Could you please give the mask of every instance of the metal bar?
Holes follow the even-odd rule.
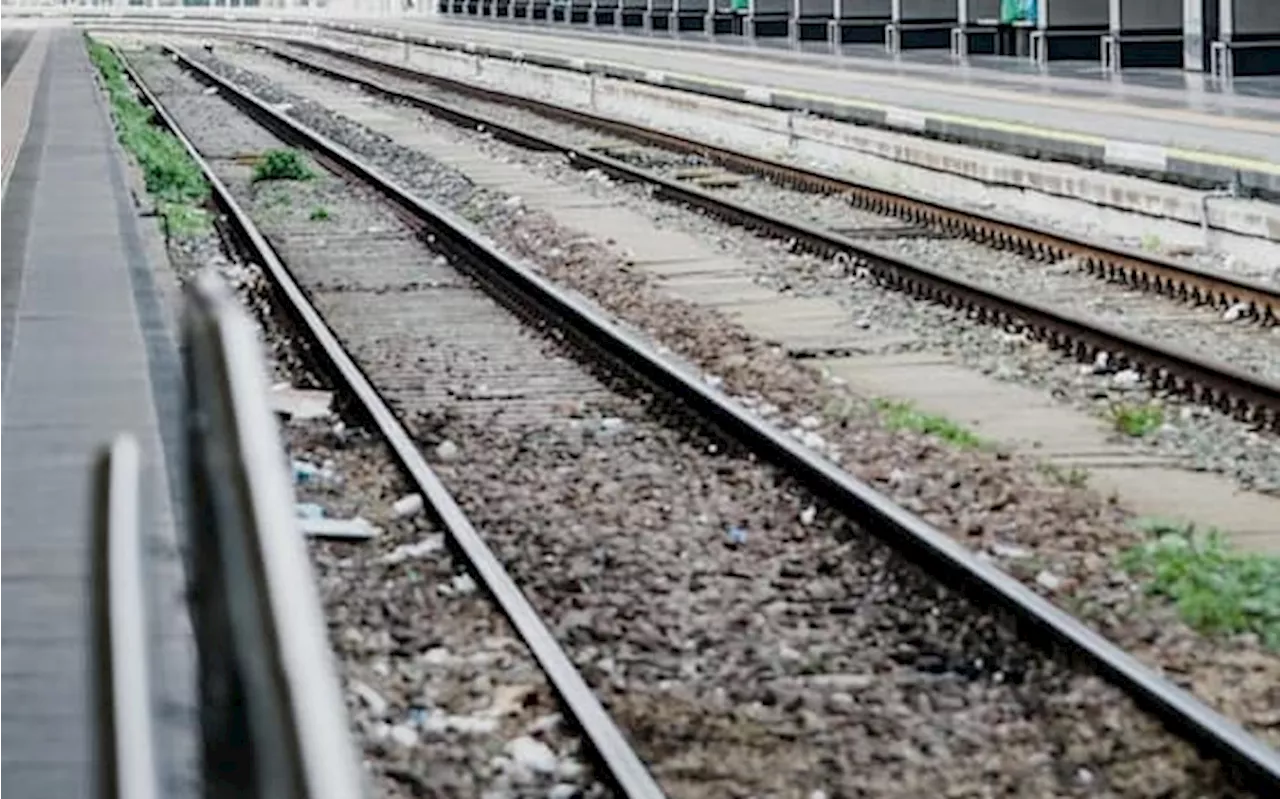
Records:
[[[157,799],[160,795],[152,705],[148,619],[140,507],[140,449],[132,435],[120,435],[98,457],[96,467],[94,553],[93,617],[96,684],[100,714],[98,721],[99,795],[105,799]]]
[[[621,365],[670,394],[764,458],[775,463],[892,544],[910,552],[942,578],[1007,611],[1052,642],[1079,657],[1184,736],[1236,769],[1240,779],[1267,793],[1280,787],[1280,755],[1237,725],[1162,677],[1003,571],[977,558],[969,549],[776,429],[676,368],[640,338],[620,328],[587,301],[563,291],[531,269],[499,252],[470,225],[426,200],[417,197],[345,149],[172,48],[168,51],[202,80],[217,87],[226,98],[284,140],[312,151],[348,174],[368,183],[405,212],[415,216],[483,282],[517,292],[519,296],[612,356]]]
[[[306,549],[294,519],[292,491],[276,424],[265,400],[268,386],[253,325],[215,274],[205,272],[189,288],[184,329],[187,381],[192,411],[189,429],[193,504],[192,532],[197,556],[197,638],[201,656],[203,696],[227,700],[206,723],[206,759],[216,778],[228,778],[236,783],[217,786],[229,795],[307,799],[347,799],[363,795],[362,775],[357,765]]]

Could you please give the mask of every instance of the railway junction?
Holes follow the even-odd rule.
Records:
[[[1271,796],[1280,784],[1280,191],[1280,6],[1247,0],[960,2],[471,1],[434,4],[3,4],[3,785],[17,796],[960,796]]]

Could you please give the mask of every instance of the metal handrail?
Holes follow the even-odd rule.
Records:
[[[276,423],[266,403],[268,385],[254,326],[219,279],[206,272],[189,289],[183,329],[189,412],[188,419],[193,580],[193,612],[199,656],[206,795],[284,799],[351,799],[365,794],[305,547],[294,518],[292,493]]]
[[[119,436],[98,457],[95,467],[95,527],[93,539],[93,621],[94,651],[100,659],[95,670],[98,709],[98,796],[107,799],[156,799],[160,796],[151,698],[146,595],[144,580],[142,531],[140,525],[140,453],[137,441],[128,434]]]

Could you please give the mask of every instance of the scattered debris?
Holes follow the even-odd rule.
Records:
[[[291,464],[293,473],[293,480],[296,485],[309,484],[333,484],[338,482],[338,477],[331,460],[319,466],[309,461],[298,459],[294,459]]]
[[[816,506],[810,505],[802,511],[799,518],[802,525],[808,526],[814,522],[817,514]]]
[[[506,748],[507,752],[514,762],[536,773],[549,775],[556,773],[558,762],[556,755],[547,745],[528,736],[523,736],[509,742]]]
[[[414,746],[418,743],[419,737],[418,733],[412,726],[405,724],[397,724],[390,728],[389,737],[397,744],[404,747],[410,747]]]
[[[359,517],[348,519],[330,519],[319,517],[303,517],[299,526],[304,535],[317,538],[351,540],[366,540],[374,537],[378,534],[379,530],[367,521]]]
[[[326,418],[331,414],[332,392],[319,390],[296,389],[285,382],[272,387],[269,394],[269,399],[272,410],[276,413],[284,415],[293,420],[301,421],[320,418]]]
[[[1064,579],[1048,571],[1041,571],[1036,576],[1035,580],[1038,585],[1049,591],[1054,591],[1061,587]]]
[[[325,514],[324,508],[316,503],[305,502],[295,504],[295,514],[297,518],[305,520],[319,520],[324,518]]]
[[[740,526],[735,525],[729,527],[727,531],[727,537],[730,544],[735,545],[740,545],[745,543],[747,539],[747,530]]]
[[[444,548],[444,535],[432,535],[417,542],[400,545],[378,560],[381,564],[394,565],[406,560],[420,558]]]
[[[1019,559],[1029,557],[1032,553],[1028,550],[1019,546],[996,543],[991,545],[990,549],[993,554],[999,557],[1011,559]]]
[[[436,459],[441,462],[450,462],[456,460],[460,454],[459,446],[450,440],[446,439],[436,446],[434,452]]]
[[[1237,302],[1225,311],[1222,317],[1223,321],[1230,323],[1237,321],[1250,311],[1250,304],[1242,302]]]
[[[487,717],[452,715],[444,713],[432,713],[427,716],[420,726],[425,733],[436,734],[454,732],[463,734],[480,735],[490,734],[497,731],[499,727],[498,719]]]
[[[536,691],[536,687],[532,685],[500,685],[495,688],[493,700],[486,712],[490,717],[499,718],[514,715],[520,711],[528,700]]]
[[[373,688],[358,680],[350,680],[350,690],[358,696],[375,718],[383,718],[389,707],[389,703]]]
[[[476,584],[473,578],[468,574],[463,573],[454,577],[452,583],[452,588],[454,592],[460,595],[465,595],[473,593],[476,589]]]
[[[402,497],[393,504],[392,509],[396,518],[402,519],[414,516],[422,512],[425,506],[423,497],[419,494],[415,493]]]
[[[218,90],[216,86],[211,86],[206,88],[202,92],[203,95],[211,96],[217,94]]]
[[[1113,375],[1111,383],[1114,387],[1124,389],[1129,389],[1134,388],[1140,384],[1142,380],[1142,376],[1138,371],[1131,369],[1125,369]]]

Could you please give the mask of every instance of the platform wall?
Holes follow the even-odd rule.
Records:
[[[758,15],[783,16],[790,16],[793,8],[793,0],[754,0],[754,13]],[[732,4],[728,4],[730,8]]]
[[[1110,0],[1040,0],[1041,28],[1054,28],[1084,26],[1110,27]]]
[[[1235,36],[1280,33],[1280,0],[1234,0],[1234,28],[1233,32]]]
[[[850,19],[859,18],[866,18],[887,19],[891,17],[892,7],[892,0],[840,0],[842,18]]]
[[[1183,10],[1184,0],[1119,0],[1119,24],[1117,29],[1126,32],[1134,32],[1146,30],[1158,30],[1183,29]]]
[[[797,11],[799,16],[805,18],[832,18],[834,11],[834,0],[798,0],[798,7]]]
[[[964,6],[967,21],[972,24],[980,20],[999,20],[1001,4],[1001,0],[959,0]]]
[[[956,19],[958,8],[956,0],[900,0],[898,20],[904,22],[946,19]]]

